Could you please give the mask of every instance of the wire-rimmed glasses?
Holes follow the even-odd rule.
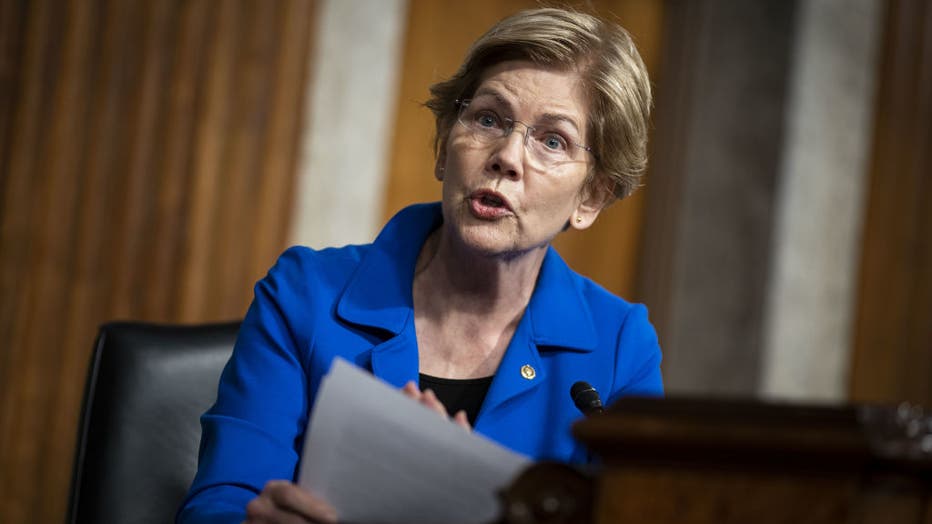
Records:
[[[517,123],[525,127],[524,144],[530,158],[535,167],[545,169],[556,167],[567,163],[585,161],[587,153],[595,155],[591,148],[580,143],[568,126],[555,124],[539,124],[531,125],[500,115],[500,111],[492,99],[486,100],[463,99],[455,101],[459,107],[458,122],[476,139],[485,143],[491,143],[509,136],[515,129]]]

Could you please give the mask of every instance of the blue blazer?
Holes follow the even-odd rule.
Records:
[[[390,220],[373,244],[320,250],[297,247],[287,250],[255,288],[255,297],[241,327],[234,352],[221,377],[216,404],[203,416],[198,472],[177,520],[184,523],[242,522],[246,505],[270,479],[294,479],[297,473],[305,427],[321,381],[336,356],[343,357],[398,388],[419,377],[418,351],[414,325],[412,290],[415,263],[426,237],[443,222],[439,203],[409,206]],[[569,269],[553,248],[547,249],[536,287],[500,364],[476,420],[475,431],[532,458],[577,462],[586,460],[586,452],[570,435],[570,425],[581,416],[568,394],[572,384],[582,379],[591,383],[608,403],[623,395],[662,395],[659,344],[643,305],[630,304]]]

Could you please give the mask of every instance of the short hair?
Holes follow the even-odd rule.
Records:
[[[541,8],[519,12],[501,20],[473,44],[459,69],[453,76],[430,87],[431,96],[426,105],[435,114],[436,132],[434,140],[435,155],[445,145],[458,114],[457,100],[471,98],[483,74],[490,67],[509,60],[526,60],[540,66],[579,70],[583,79],[589,104],[587,145],[591,147],[595,158],[595,165],[587,180],[589,189],[596,189],[593,184],[600,183],[616,198],[624,198],[636,189],[647,164],[648,121],[652,101],[650,83],[645,66],[628,32],[620,26],[588,14],[557,8]]]

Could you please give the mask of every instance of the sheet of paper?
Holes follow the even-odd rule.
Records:
[[[338,359],[322,382],[306,434],[299,484],[319,495],[336,508],[340,522],[363,523],[481,523],[493,521],[500,513],[497,491],[509,484],[530,462],[527,458],[460,427],[406,397],[400,391],[345,361]]]

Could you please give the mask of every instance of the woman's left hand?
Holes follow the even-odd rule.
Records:
[[[327,503],[321,499],[291,482],[286,480],[272,480],[267,482],[259,496],[250,501],[246,508],[246,519],[243,524],[316,524],[337,523],[336,511]]]
[[[436,412],[446,418],[450,418],[446,409],[431,389],[427,389],[422,392],[413,381],[410,381],[400,390],[407,396]],[[465,411],[460,410],[451,418],[456,424],[466,429],[472,430]]]

